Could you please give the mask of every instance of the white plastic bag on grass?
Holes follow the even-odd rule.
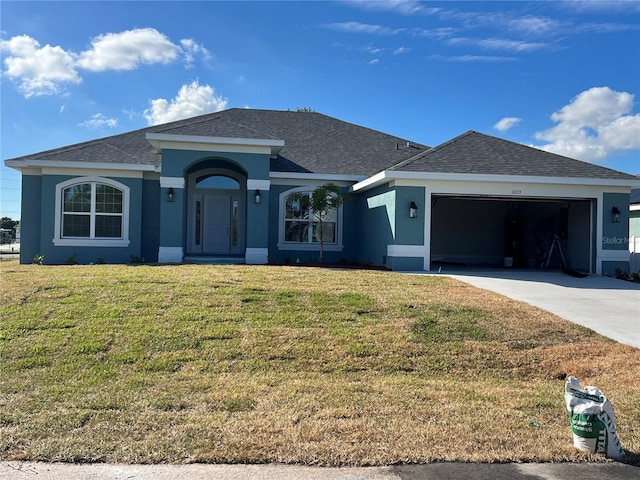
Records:
[[[608,458],[618,459],[622,457],[624,453],[616,433],[614,411],[610,402],[597,387],[588,386],[581,388],[579,380],[574,377],[568,377],[565,386],[565,401],[573,436],[573,444],[578,450],[605,454]]]

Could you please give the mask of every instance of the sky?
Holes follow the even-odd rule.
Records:
[[[434,147],[471,129],[635,175],[640,173],[640,0],[529,1],[351,1],[122,1],[0,1],[0,217],[20,218],[20,173],[3,165],[6,159],[229,108],[292,110],[304,108]]]

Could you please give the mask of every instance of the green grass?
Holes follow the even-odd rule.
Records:
[[[600,458],[574,451],[563,402],[563,377],[572,374],[603,389],[615,404],[620,438],[631,462],[638,460],[640,449],[640,350],[614,343],[542,311],[444,277],[410,276],[385,272],[282,267],[228,266],[37,266],[2,262],[2,294],[0,308],[0,455],[2,459],[132,462],[276,462],[333,465],[371,465],[442,460],[481,461],[556,461]]]

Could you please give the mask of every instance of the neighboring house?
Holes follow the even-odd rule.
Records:
[[[599,274],[628,268],[628,209],[631,188],[640,186],[640,181],[633,176],[471,131],[433,148],[313,112],[232,109],[7,160],[5,164],[22,172],[21,262],[30,263],[35,255],[44,255],[47,264],[61,263],[72,255],[81,264],[103,259],[110,263],[127,263],[136,258],[149,262],[216,261],[231,260],[255,264],[317,261],[319,246],[313,217],[291,193],[310,192],[319,185],[332,181],[354,199],[344,204],[324,225],[324,262],[354,262],[384,265],[395,270],[429,270],[441,264],[535,267],[540,262],[539,226],[551,218],[571,267]],[[558,258],[550,266],[559,267]]]
[[[12,243],[14,235],[14,231],[15,230],[11,229],[0,228],[0,242],[1,244],[5,244]]]

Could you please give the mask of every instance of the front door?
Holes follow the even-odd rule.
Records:
[[[187,213],[187,225],[186,244],[187,254],[202,255],[240,255],[244,254],[246,242],[245,212],[246,206],[246,179],[231,171],[218,168],[209,168],[195,171],[189,175],[188,184],[189,207]]]
[[[231,213],[231,200],[229,196],[205,195],[203,199],[202,226],[202,245],[204,254],[230,254]]]

